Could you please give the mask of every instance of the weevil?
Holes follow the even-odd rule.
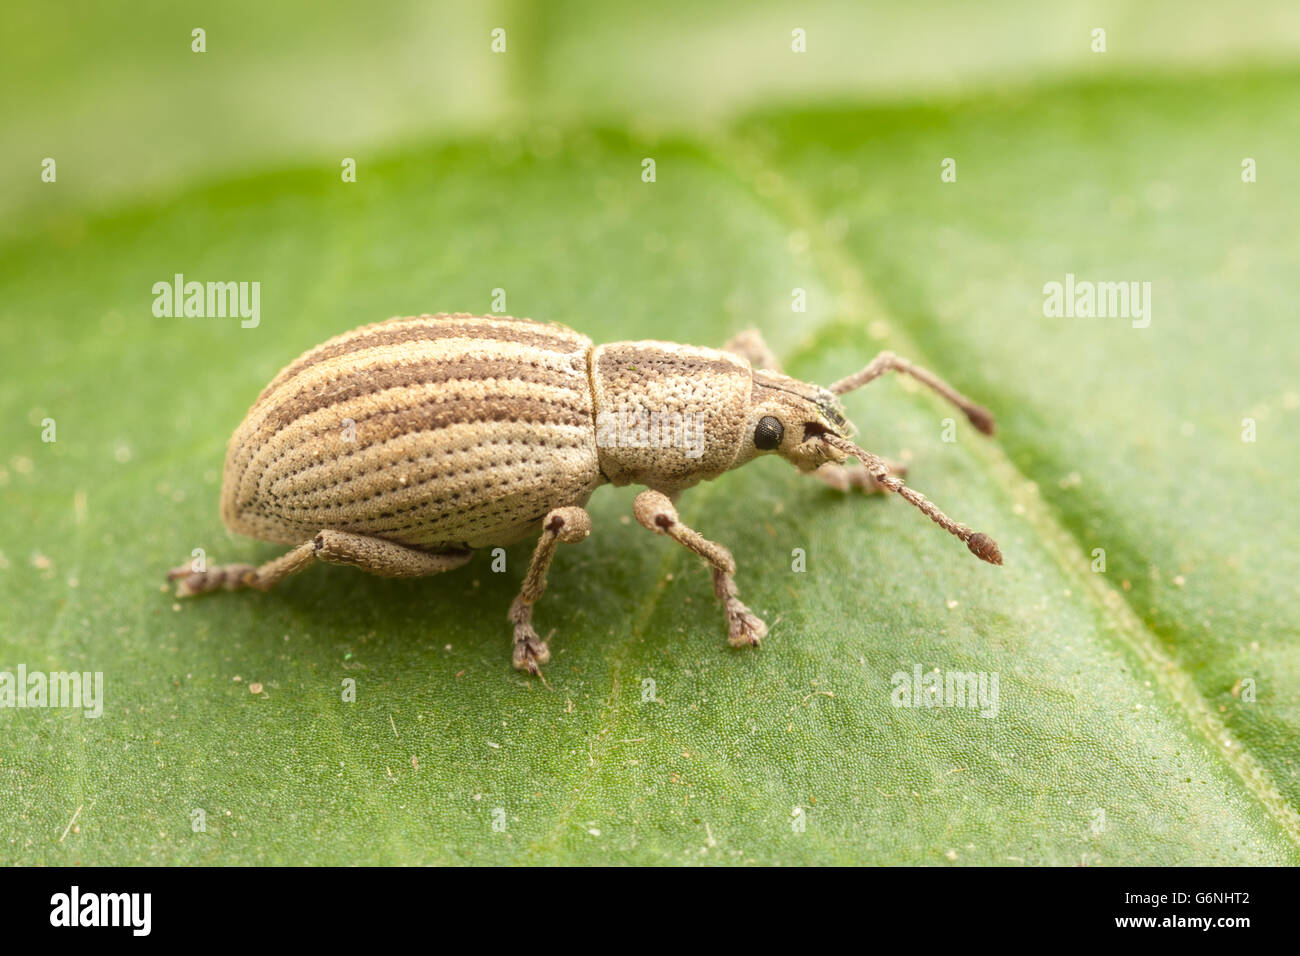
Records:
[[[933,374],[887,351],[859,371],[826,388],[785,376],[757,331],[742,332],[718,350],[660,341],[625,341],[601,345],[559,324],[455,313],[389,319],[332,338],[289,364],[266,386],[228,443],[221,496],[221,518],[232,531],[293,548],[263,565],[183,566],[169,572],[181,596],[241,588],[267,589],[316,561],[348,565],[385,577],[418,577],[449,571],[469,562],[474,551],[539,536],[520,590],[509,609],[515,667],[538,675],[550,652],[532,624],[533,607],[545,590],[547,571],[559,544],[581,542],[592,530],[585,504],[600,485],[643,485],[632,506],[638,523],[694,552],[707,562],[733,647],[758,645],[768,628],[739,598],[732,553],[683,523],[673,504],[684,490],[771,453],[838,490],[898,493],[988,563],[1003,563],[994,540],[953,520],[900,479],[904,469],[857,446],[839,397],[891,371],[912,376],[955,404],[981,433],[993,434],[993,417]],[[646,429],[601,428],[616,413],[623,422],[670,421],[673,426],[657,433],[683,440],[649,441]]]

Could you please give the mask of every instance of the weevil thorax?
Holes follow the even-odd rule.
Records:
[[[819,439],[826,433],[849,437],[855,432],[836,396],[821,386],[801,381],[773,371],[754,369],[746,428],[746,440],[735,462],[737,466],[765,453],[774,453],[807,472],[828,461],[842,462],[846,456]]]
[[[614,485],[639,484],[670,494],[714,478],[733,467],[746,442],[754,377],[748,361],[729,352],[659,341],[637,341],[602,344],[591,351],[590,372],[596,421],[596,444],[602,474]]]

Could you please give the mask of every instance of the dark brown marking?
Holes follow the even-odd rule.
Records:
[[[393,388],[458,381],[480,381],[491,379],[547,385],[587,392],[585,377],[581,372],[562,372],[539,367],[535,363],[472,359],[434,360],[406,365],[376,368],[361,374],[349,374],[327,383],[315,391],[300,393],[276,404],[258,428],[259,444],[302,417],[340,403]]]
[[[547,332],[545,326],[520,323],[517,327],[492,324],[486,321],[476,321],[471,317],[449,317],[431,324],[415,324],[428,321],[435,317],[410,317],[374,325],[362,330],[333,344],[324,346],[297,359],[282,371],[260,394],[259,403],[281,385],[305,371],[323,362],[373,348],[452,338],[487,340],[522,344],[561,354],[571,354],[584,350],[588,343],[577,333]]]

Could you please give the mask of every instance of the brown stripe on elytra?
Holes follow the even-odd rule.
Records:
[[[488,360],[476,359],[434,360],[372,369],[360,374],[350,374],[310,392],[301,393],[276,404],[261,423],[258,432],[263,441],[297,419],[339,403],[399,387],[460,381],[500,380],[507,390],[511,382],[525,382],[586,390],[587,386],[580,372],[563,372],[546,369],[534,363],[517,362],[509,364],[507,359]]]
[[[585,428],[592,425],[585,375],[567,374],[528,365],[516,366],[512,377],[487,386],[486,381],[502,365],[479,360],[383,368],[363,376],[349,376],[334,382],[332,390],[305,393],[296,400],[275,405],[255,433],[240,436],[242,454],[233,461],[230,474],[239,489],[238,496],[244,500],[258,488],[262,488],[267,477],[265,470],[275,471],[273,459],[258,466],[255,459],[282,454],[274,450],[284,442],[278,437],[308,415],[327,410],[354,399],[362,399],[387,389],[393,389],[396,396],[403,396],[407,388],[447,384],[451,389],[460,384],[481,389],[488,388],[498,393],[478,396],[479,400],[513,401],[522,410],[533,410],[542,406],[541,400],[520,394],[519,386],[524,383],[548,387],[572,394],[575,404],[556,419],[564,423],[580,422]],[[425,422],[469,423],[476,407],[470,401],[447,403],[442,412],[427,416]],[[296,441],[298,429],[293,429],[288,438]],[[530,421],[538,417],[530,411]],[[357,437],[364,438],[360,428]]]
[[[362,519],[356,520],[342,530],[363,530],[385,534],[399,534],[446,523],[450,533],[460,533],[520,510],[520,499],[536,499],[541,506],[539,518],[549,509],[545,506],[548,496],[540,482],[518,482],[507,492],[482,494],[487,488],[473,488],[426,497],[409,504],[393,505],[383,511],[367,515]],[[335,506],[299,507],[291,508],[297,513],[287,519],[307,527],[315,523],[331,521]],[[436,484],[442,476],[433,476],[425,484]],[[411,515],[418,515],[414,521],[404,520]],[[277,503],[276,512],[287,510]],[[571,487],[564,490],[572,493],[576,488]]]
[[[475,383],[508,393],[513,385],[530,384],[589,394],[585,355],[541,353],[520,345],[498,343],[491,358],[452,349],[452,357],[440,358],[441,345],[422,347],[413,359],[404,356],[401,348],[377,351],[374,360],[366,353],[328,363],[254,407],[231,439],[225,476],[233,501],[249,501],[260,481],[258,473],[268,464],[266,459],[283,453],[281,436],[290,423],[307,414],[355,399],[393,405],[400,405],[405,387],[436,386],[455,381]],[[491,343],[484,343],[484,351],[494,351]]]
[[[452,338],[516,343],[563,354],[585,351],[590,341],[570,330],[547,332],[547,326],[522,322],[509,323],[473,317],[454,317],[423,316],[390,320],[365,327],[315,349],[296,360],[279,373],[259,396],[258,403],[290,379],[318,364],[367,349]]]
[[[366,396],[360,396],[360,403],[349,405],[346,401],[329,407],[337,414],[323,416],[313,413],[314,421],[309,425],[304,418],[296,419],[291,426],[295,429],[294,442],[303,445],[327,438],[337,432],[343,419],[351,419],[355,436],[351,441],[353,450],[361,450],[370,444],[363,439],[373,431],[373,424],[408,409],[431,409],[436,406],[479,400],[492,394],[483,381],[466,379],[452,382],[433,381],[412,383],[403,390],[403,403],[387,405],[365,401]],[[518,377],[509,382],[509,389],[501,394],[516,394],[522,397],[580,409],[590,417],[590,401],[577,382],[567,381],[561,383],[524,380]]]
[[[389,467],[389,462],[366,468],[367,452],[376,445],[409,435],[430,433],[454,426],[507,422],[525,425],[564,426],[578,428],[590,427],[592,422],[588,405],[577,398],[570,400],[500,395],[483,398],[463,398],[453,401],[434,401],[374,416],[362,427],[358,426],[356,446],[344,456],[324,462],[309,461],[287,474],[275,474],[274,464],[263,478],[271,483],[270,490],[278,502],[319,492],[335,494],[340,485],[363,479]],[[342,465],[350,460],[358,465],[348,470],[348,480],[325,488],[309,488],[288,492],[276,490],[275,486],[324,467]],[[349,508],[358,505],[369,499],[349,499]]]
[[[426,442],[421,434],[419,443],[401,442],[402,452],[387,451],[379,462],[375,455],[359,456],[354,464],[341,458],[324,465],[325,471],[298,469],[308,483],[325,482],[338,494],[312,499],[312,489],[286,490],[283,477],[262,482],[254,499],[246,503],[250,510],[264,508],[295,522],[324,521],[332,527],[337,520],[372,522],[414,515],[429,521],[428,511],[450,499],[461,502],[461,511],[471,511],[501,497],[534,492],[543,495],[574,487],[593,488],[598,482],[594,466],[588,475],[555,474],[551,468],[554,453],[569,455],[589,445],[589,426],[545,426],[551,444],[541,448],[525,437],[474,442],[455,449],[436,439]],[[522,435],[530,428],[522,424],[504,433]],[[461,431],[464,442],[465,426],[451,426]],[[480,488],[485,494],[475,495],[474,488]]]

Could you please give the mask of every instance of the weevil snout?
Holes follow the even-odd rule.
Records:
[[[826,433],[850,437],[855,433],[838,399],[827,389],[768,370],[754,369],[750,412],[750,426],[753,447],[759,452],[773,451],[806,473],[828,462],[842,462],[845,456],[821,439]]]
[[[826,440],[826,436],[837,434],[818,422],[810,421],[803,424],[804,440],[791,451],[790,460],[802,470],[809,471],[827,463],[843,464],[849,456]],[[853,431],[851,425],[846,431],[851,435]]]

